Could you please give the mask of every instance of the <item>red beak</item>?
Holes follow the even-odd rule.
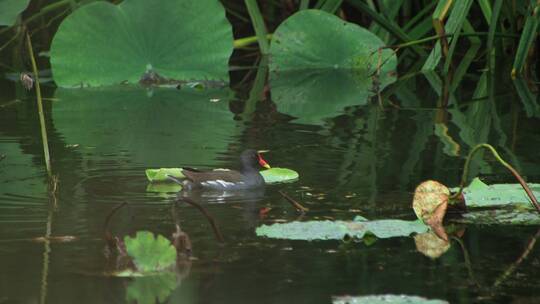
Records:
[[[271,168],[269,164],[264,160],[260,154],[258,154],[258,156],[259,164],[263,167],[267,169],[270,169]]]

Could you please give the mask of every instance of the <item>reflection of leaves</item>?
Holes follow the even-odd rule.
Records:
[[[147,97],[145,89],[135,88],[115,87],[78,90],[68,89],[58,89],[54,97],[59,99],[53,108],[53,116],[56,130],[62,134],[67,144],[75,143],[80,144],[80,150],[92,149],[92,154],[116,154],[123,150],[131,154],[132,160],[146,167],[161,166],[167,167],[178,164],[190,166],[206,163],[216,158],[218,152],[227,150],[227,139],[234,134],[235,124],[228,106],[229,89],[207,89],[202,91],[190,89],[175,90],[169,89],[154,89],[152,97]],[[219,102],[210,102],[217,98]],[[193,135],[196,129],[197,137]]]
[[[321,124],[323,118],[328,118],[343,112],[345,107],[355,105],[363,105],[367,104],[368,98],[372,93],[368,92],[370,83],[366,78],[360,78],[349,70],[328,70],[319,69],[317,70],[306,70],[275,73],[270,73],[270,80],[272,99],[277,105],[280,112],[293,116],[298,117],[297,123],[314,124]]]
[[[434,232],[430,231],[425,233],[415,235],[414,239],[417,250],[426,256],[435,259],[439,257],[447,251],[450,247],[450,243],[446,240],[439,238]]]
[[[365,296],[355,296],[357,297],[347,296],[333,297],[332,303],[335,304],[448,304],[448,301],[438,300],[431,300],[424,298],[416,296],[400,295],[369,295]]]
[[[233,39],[231,26],[225,16],[225,10],[219,1],[209,0],[161,0],[157,1],[137,0],[129,0],[116,5],[103,1],[94,2],[77,9],[62,22],[53,40],[51,47],[51,64],[55,81],[59,86],[66,87],[85,85],[95,86],[120,84],[124,81],[136,84],[146,71],[151,70],[166,78],[185,80],[228,80],[228,60],[233,49]]]
[[[176,278],[174,273],[170,272],[161,274],[143,277],[135,278],[128,285],[126,293],[126,302],[134,301],[139,304],[153,304],[157,302],[160,303],[164,303],[172,292],[176,287]]]
[[[346,236],[352,237],[358,239],[362,239],[366,234],[375,236],[378,238],[386,238],[408,236],[412,234],[426,232],[429,228],[420,221],[386,220],[379,220],[369,221],[362,218],[351,221],[317,221],[295,222],[260,226],[256,230],[256,235],[274,238],[300,240],[317,240],[342,239]]]
[[[176,250],[169,240],[159,234],[155,239],[153,232],[143,231],[139,231],[134,238],[127,236],[124,239],[128,255],[133,258],[134,263],[138,270],[142,272],[150,272],[163,270],[173,265],[176,261]]]

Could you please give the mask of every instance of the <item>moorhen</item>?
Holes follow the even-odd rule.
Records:
[[[182,172],[187,180],[181,181],[171,176],[167,176],[174,181],[183,185],[183,190],[188,191],[196,189],[227,190],[242,190],[260,188],[264,186],[265,182],[257,167],[261,166],[266,168],[270,168],[267,162],[261,157],[260,153],[253,149],[249,149],[242,152],[240,156],[241,167],[241,171],[229,170],[224,170],[202,171],[190,168],[183,168]]]

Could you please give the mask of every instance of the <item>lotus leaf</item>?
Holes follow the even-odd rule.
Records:
[[[264,179],[267,184],[271,184],[287,182],[291,182],[296,180],[299,178],[299,174],[295,171],[290,169],[284,168],[272,167],[274,168],[267,169],[260,172]]]
[[[304,119],[298,121],[304,123],[320,123],[320,119],[339,113],[346,106],[366,104],[369,97],[395,80],[396,56],[390,49],[379,49],[385,45],[376,35],[355,24],[346,22],[334,15],[318,10],[303,10],[286,19],[274,32],[270,52],[271,56],[270,67],[270,81],[273,99],[281,112]]]
[[[463,190],[463,194],[467,208],[498,207],[512,206],[522,209],[534,209],[526,193],[520,184],[498,184],[488,185],[484,183],[479,179],[475,178],[468,187]],[[540,198],[540,184],[528,183],[528,185],[531,189],[536,197]]]
[[[125,82],[136,83],[148,72],[156,73],[161,77],[178,80],[220,80],[228,82],[228,61],[233,49],[233,39],[231,26],[225,16],[225,11],[220,1],[210,0],[152,0],[131,0],[115,5],[105,1],[96,1],[81,7],[64,19],[52,41],[50,56],[54,79],[57,85],[63,87],[96,86],[120,84]]]
[[[514,209],[510,210],[504,209],[498,209],[494,210],[483,210],[473,211],[463,214],[462,218],[453,221],[469,224],[488,225],[540,225],[540,216],[536,210],[520,210]]]
[[[350,296],[346,296],[334,297],[332,303],[335,304],[448,304],[449,302],[441,300],[432,300],[416,296],[400,295],[369,295],[365,296],[358,296],[354,297]]]
[[[185,178],[185,177],[182,172],[182,168],[161,168],[157,169],[146,169],[145,172],[147,178],[150,182],[154,182],[167,181],[169,175],[174,177],[177,178]]]
[[[0,26],[12,26],[15,22],[20,13],[25,10],[31,0],[0,0]]]
[[[272,238],[299,240],[318,240],[343,239],[346,235],[358,239],[362,239],[366,233],[376,236],[378,238],[385,238],[409,236],[415,233],[422,233],[428,231],[429,228],[419,220],[415,221],[394,220],[390,219],[383,220],[367,221],[365,219],[352,221],[315,221],[280,223],[269,225],[262,225],[256,229],[256,235]]]
[[[176,250],[169,240],[159,234],[156,239],[153,233],[148,231],[139,231],[134,238],[127,236],[124,239],[128,255],[133,258],[134,264],[140,272],[154,272],[161,271],[170,267],[176,263]]]

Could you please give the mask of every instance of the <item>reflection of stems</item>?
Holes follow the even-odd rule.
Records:
[[[47,292],[47,282],[49,263],[49,255],[51,250],[50,243],[50,239],[52,227],[52,219],[53,211],[49,210],[47,221],[45,238],[44,239],[44,245],[43,262],[41,282],[40,300],[40,304],[44,304],[46,300]]]
[[[45,162],[48,175],[50,178],[52,174],[51,172],[50,157],[48,143],[47,135],[44,116],[42,101],[40,85],[37,66],[34,55],[31,41],[30,37],[28,33],[26,33],[26,38],[27,46],[31,61],[35,81],[36,93],[41,132]]]
[[[457,237],[452,237],[452,239],[456,241],[460,246],[468,272],[469,276],[471,279],[480,290],[482,287],[474,275],[470,259],[469,254],[463,243],[461,239]]]
[[[539,229],[526,246],[524,251],[520,256],[503,274],[498,277],[493,286],[493,287],[497,287],[505,281],[515,270],[527,257],[530,253],[534,247],[538,237],[540,237],[540,229]]]
[[[104,229],[104,238],[110,250],[114,250],[117,246],[116,241],[109,229],[109,224],[112,217],[118,210],[128,204],[126,203],[128,202],[123,202],[112,209],[107,216],[105,220]]]
[[[213,230],[215,235],[219,242],[224,243],[224,239],[215,221],[212,216],[208,213],[206,209],[204,208],[199,204],[189,198],[183,197],[182,198],[178,198],[176,202],[181,201],[183,201],[198,209],[207,219],[209,222]]]
[[[282,191],[281,190],[277,192],[284,198],[298,211],[304,213],[308,211],[309,211],[309,209],[303,206],[295,200]]]
[[[519,182],[525,191],[529,198],[531,202],[538,212],[540,212],[540,206],[538,202],[533,193],[526,183],[516,170],[509,164],[503,160],[495,149],[491,145],[487,144],[478,144],[472,149],[467,158],[465,164],[461,181],[459,191],[454,194],[451,198],[454,199],[460,196],[462,192],[467,178],[469,167],[470,162],[475,153],[481,148],[485,148],[492,152],[492,153],[499,163],[500,163],[510,171]]]

